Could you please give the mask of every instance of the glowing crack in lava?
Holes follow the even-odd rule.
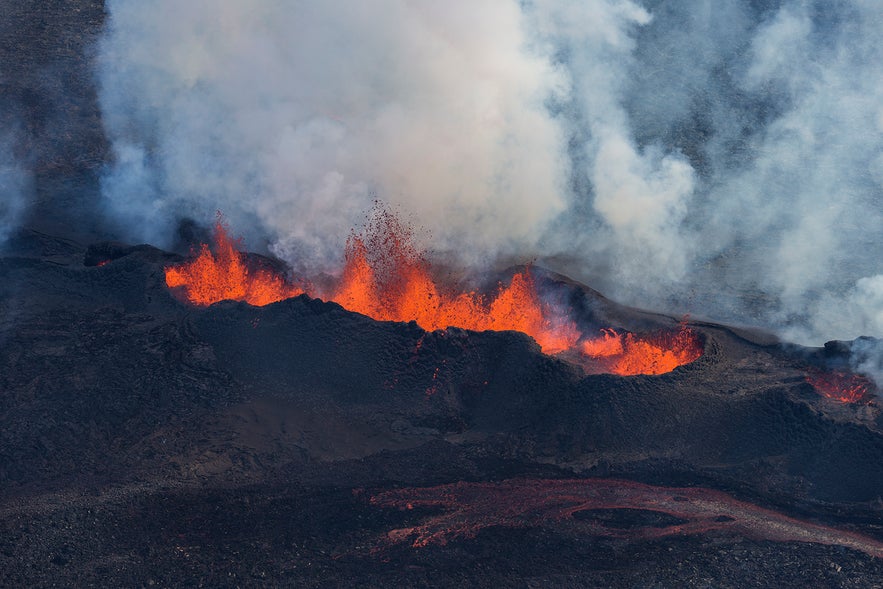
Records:
[[[593,369],[624,375],[666,373],[701,356],[702,347],[697,336],[683,325],[677,333],[643,336],[606,330],[599,339],[584,339],[574,323],[555,308],[541,300],[531,273],[527,269],[514,274],[508,285],[500,284],[496,292],[490,297],[474,292],[456,292],[441,287],[432,276],[431,269],[423,254],[413,246],[411,232],[394,214],[379,209],[371,219],[362,234],[353,233],[347,241],[344,267],[338,282],[326,292],[307,292],[269,270],[251,270],[245,255],[240,252],[220,218],[215,226],[214,251],[204,243],[193,260],[166,268],[166,285],[179,291],[187,301],[204,307],[222,300],[237,300],[260,306],[304,293],[338,303],[347,309],[383,321],[414,321],[427,331],[456,327],[477,331],[519,331],[532,337],[548,355],[573,350],[592,361]]]
[[[493,526],[516,528],[559,526],[579,534],[640,540],[677,535],[699,534],[716,530],[727,531],[744,537],[781,542],[803,542],[847,547],[878,558],[883,557],[883,543],[862,535],[796,519],[733,498],[722,492],[700,488],[677,488],[653,486],[629,481],[605,479],[562,480],[513,479],[489,483],[462,482],[434,487],[397,489],[380,493],[370,498],[370,505],[407,510],[424,507],[442,509],[443,513],[427,516],[419,525],[391,530],[381,544],[409,543],[414,548],[445,544],[454,539],[475,537],[481,530]],[[652,523],[616,527],[604,524],[604,519],[592,511],[638,510],[677,518],[677,522],[662,526]],[[634,514],[622,513],[634,519]]]
[[[826,398],[845,403],[869,403],[873,397],[874,385],[870,379],[864,376],[844,371],[824,371],[816,369],[812,369],[807,372],[806,379],[808,383],[814,387],[817,392]]]

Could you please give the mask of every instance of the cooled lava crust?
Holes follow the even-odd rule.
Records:
[[[687,323],[705,342],[700,359],[661,376],[588,375],[570,359],[545,355],[531,338],[516,332],[471,332],[454,328],[428,333],[413,323],[380,322],[304,295],[262,307],[224,301],[202,309],[178,300],[165,285],[163,268],[181,258],[151,247],[106,243],[89,246],[27,230],[11,243],[0,270],[0,585],[207,586],[462,586],[466,585],[677,586],[872,586],[883,582],[880,491],[883,487],[883,429],[877,402],[844,403],[822,396],[807,380],[807,371],[825,369],[826,350],[785,347],[770,336],[694,320]],[[677,327],[679,319],[620,306],[583,286],[535,267],[533,276],[545,288],[562,292],[580,326],[604,325],[637,333]]]

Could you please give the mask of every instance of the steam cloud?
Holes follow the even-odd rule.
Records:
[[[432,231],[427,246],[460,253],[468,264],[481,256],[539,256],[624,301],[775,327],[786,337],[805,343],[883,333],[883,14],[874,0],[686,0],[682,2],[603,0],[374,1],[252,2],[111,0],[100,62],[102,114],[116,159],[102,180],[106,202],[133,238],[167,245],[180,216],[206,221],[220,208],[254,248],[262,236],[271,250],[297,267],[333,268],[348,232],[377,198],[395,205]]]

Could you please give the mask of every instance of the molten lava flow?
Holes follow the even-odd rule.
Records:
[[[484,529],[497,526],[520,528],[553,526],[572,532],[596,536],[632,539],[648,539],[702,533],[719,530],[750,538],[779,542],[804,542],[844,547],[883,559],[883,543],[867,536],[797,519],[739,500],[719,491],[697,487],[684,488],[655,486],[630,481],[610,479],[510,479],[496,482],[461,482],[433,487],[396,489],[379,493],[370,498],[370,504],[377,507],[409,510],[429,508],[420,522],[408,527],[390,530],[379,543],[381,548],[385,545],[408,543],[415,548],[444,544],[459,538],[472,538]],[[620,511],[629,526],[623,527],[606,525],[599,512]],[[675,520],[661,527],[655,523],[661,514]]]
[[[226,227],[219,216],[215,229],[215,253],[204,243],[198,255],[191,261],[179,265],[165,268],[166,284],[171,288],[180,288],[187,300],[198,305],[208,305],[224,300],[246,301],[250,304],[260,306],[302,294],[303,290],[296,288],[269,270],[253,270],[249,268],[245,256],[236,249],[236,241],[229,237]]]
[[[845,403],[868,403],[872,398],[875,387],[870,379],[864,376],[842,371],[824,371],[816,369],[812,369],[807,372],[806,379],[821,395],[827,398]]]
[[[580,351],[599,365],[604,371],[624,376],[642,374],[656,375],[670,372],[679,366],[692,362],[702,355],[702,345],[697,336],[686,325],[682,325],[677,332],[640,335],[629,333],[620,333],[606,328],[598,338],[581,341]]]

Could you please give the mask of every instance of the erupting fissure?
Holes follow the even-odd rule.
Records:
[[[697,359],[702,354],[702,346],[695,334],[684,325],[675,333],[660,333],[646,336],[605,330],[596,339],[585,338],[572,320],[541,299],[529,269],[514,274],[508,285],[500,284],[492,297],[474,292],[453,292],[441,288],[433,278],[424,255],[414,247],[411,232],[393,213],[381,210],[373,216],[362,234],[353,233],[347,240],[344,269],[337,283],[326,291],[296,286],[271,269],[252,269],[245,254],[238,250],[239,241],[232,238],[220,215],[215,226],[214,249],[203,243],[192,260],[165,269],[167,286],[177,290],[191,303],[205,306],[224,300],[234,300],[260,306],[302,294],[336,302],[347,309],[383,321],[413,321],[428,331],[456,327],[477,331],[519,331],[532,337],[548,355],[574,350],[594,365],[594,370],[624,375],[661,374]]]

